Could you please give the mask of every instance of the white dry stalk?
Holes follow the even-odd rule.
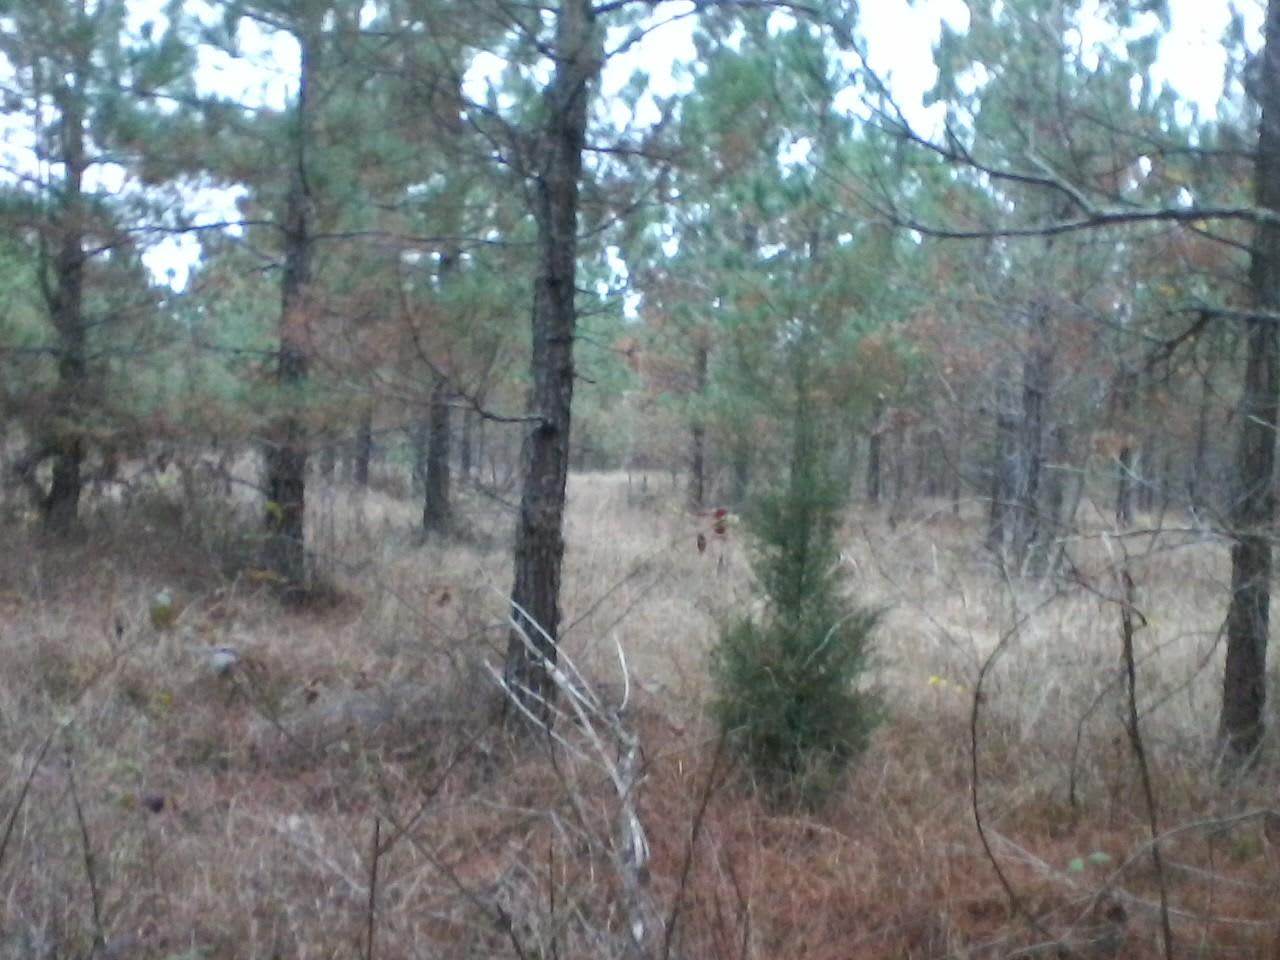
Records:
[[[606,847],[612,851],[612,859],[623,888],[623,901],[629,937],[628,955],[638,958],[649,956],[658,930],[657,913],[647,891],[650,848],[645,829],[636,808],[635,798],[641,781],[639,738],[624,725],[620,710],[607,710],[569,656],[560,649],[557,665],[547,665],[547,671],[593,749],[591,758],[552,728],[550,735],[576,757],[603,770],[618,797],[617,842]],[[487,662],[486,669],[504,690],[512,703],[530,720],[539,722],[499,671]],[[537,649],[521,623],[513,616],[509,623],[531,654],[541,657],[543,652]],[[629,696],[630,680],[621,644],[617,647],[624,678],[624,706]],[[515,611],[540,632],[547,643],[552,642],[547,632],[516,604]],[[563,715],[563,711],[553,707],[554,714]],[[538,695],[533,691],[522,690],[526,694]]]

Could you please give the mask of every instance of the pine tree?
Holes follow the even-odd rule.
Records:
[[[829,451],[813,410],[806,361],[797,361],[790,473],[781,489],[760,497],[749,526],[758,543],[752,565],[758,587],[768,601],[763,617],[745,617],[723,628],[712,662],[716,687],[715,716],[768,793],[779,802],[811,803],[820,800],[864,749],[877,717],[875,697],[859,686],[868,668],[871,636],[881,615],[848,599],[840,579],[836,536],[844,484],[836,481]]]
[[[18,185],[6,197],[3,212],[6,225],[32,251],[36,294],[51,335],[46,348],[55,362],[54,384],[41,408],[26,410],[31,443],[18,471],[36,496],[46,530],[67,533],[77,520],[85,464],[95,433],[108,432],[105,424],[92,431],[90,421],[101,412],[107,338],[123,317],[136,317],[148,298],[140,270],[120,287],[122,267],[137,266],[136,224],[128,220],[146,206],[131,190],[120,191],[132,204],[104,188],[101,173],[109,167],[131,187],[168,145],[155,97],[166,92],[180,95],[189,88],[193,57],[183,39],[180,4],[168,3],[162,30],[149,23],[137,34],[128,28],[128,8],[124,0],[15,0],[0,6],[0,52],[14,74],[6,90],[5,111],[14,127],[29,130],[33,145],[13,160]],[[53,466],[47,490],[36,483],[36,468],[46,461]]]

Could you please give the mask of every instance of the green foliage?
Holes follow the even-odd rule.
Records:
[[[723,628],[712,662],[717,694],[713,706],[717,720],[775,802],[808,804],[820,800],[837,782],[841,773],[862,753],[879,714],[874,696],[858,685],[867,668],[871,636],[879,620],[880,612],[853,604],[842,589],[835,538],[841,496],[802,390],[796,414],[790,475],[783,489],[761,497],[749,522],[758,544],[752,567],[768,605],[762,618],[746,617]]]

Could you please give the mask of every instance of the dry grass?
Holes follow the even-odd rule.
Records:
[[[192,517],[166,496],[100,512],[88,543],[52,548],[13,528],[0,563],[0,757],[0,815],[13,825],[0,850],[0,957],[104,956],[241,958],[365,956],[375,864],[374,957],[628,956],[627,909],[616,851],[617,798],[599,771],[567,749],[504,739],[493,723],[500,701],[483,664],[502,660],[509,517],[485,500],[465,503],[466,538],[440,545],[415,543],[416,504],[384,494],[333,490],[312,499],[317,564],[338,587],[335,603],[308,611],[282,612],[245,564],[245,528],[234,515]],[[1209,763],[1222,654],[1216,647],[1227,576],[1226,547],[1187,534],[1112,538],[1098,530],[1071,547],[1077,573],[1048,586],[1008,582],[979,548],[979,506],[957,519],[923,509],[893,529],[873,510],[851,516],[843,561],[860,598],[888,608],[875,675],[889,709],[886,723],[845,789],[820,815],[790,816],[764,807],[704,721],[708,654],[720,620],[755,604],[739,532],[700,556],[693,523],[656,477],[643,492],[619,474],[573,478],[565,596],[566,650],[603,698],[618,702],[625,686],[616,650],[624,650],[633,682],[626,719],[645,751],[638,807],[654,850],[645,888],[655,915],[673,927],[671,956],[728,958],[1161,957],[1157,903],[1164,880],[1179,957],[1269,957],[1276,946],[1276,870],[1260,810],[1274,804],[1272,766],[1231,789],[1215,783]],[[1115,570],[1127,549],[1147,626],[1137,634],[1143,731],[1153,762],[1166,871],[1158,877],[1148,854],[1148,820],[1122,718]],[[979,707],[978,808],[1005,890],[974,826],[969,728],[977,678],[990,657]],[[146,615],[151,595],[168,584],[184,607],[175,630],[155,631]],[[242,660],[227,677],[212,671],[209,650],[234,645]],[[661,939],[647,942],[648,956],[664,956]]]

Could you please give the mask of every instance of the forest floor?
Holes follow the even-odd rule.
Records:
[[[1242,782],[1224,785],[1211,768],[1229,568],[1226,544],[1188,531],[1108,533],[1102,523],[1070,546],[1071,572],[1048,583],[1005,577],[982,548],[982,505],[916,504],[891,526],[882,509],[854,508],[841,538],[850,591],[862,602],[885,609],[872,677],[886,714],[868,752],[824,809],[802,813],[769,808],[706,720],[709,654],[721,622],[759,608],[740,527],[699,554],[694,539],[711,525],[682,511],[668,478],[599,474],[572,477],[564,601],[566,654],[598,701],[623,709],[613,728],[637,739],[643,776],[620,796],[607,776],[623,765],[579,723],[562,723],[563,745],[505,736],[495,721],[503,701],[491,671],[505,655],[510,513],[490,500],[464,498],[460,537],[443,544],[416,542],[417,504],[384,492],[320,491],[308,507],[318,571],[334,586],[325,602],[290,612],[272,599],[270,579],[249,565],[251,510],[185,500],[178,485],[91,510],[85,541],[52,547],[14,521],[0,567],[0,957],[222,958],[611,957],[755,958],[1280,957],[1280,819],[1280,763],[1270,755]],[[1121,629],[1123,568],[1132,573],[1138,708],[1154,812],[1129,733]],[[642,869],[619,849],[619,824],[633,803],[652,850]],[[162,587],[175,596],[176,624],[157,630],[149,608]],[[212,651],[232,647],[239,660],[219,674]]]

